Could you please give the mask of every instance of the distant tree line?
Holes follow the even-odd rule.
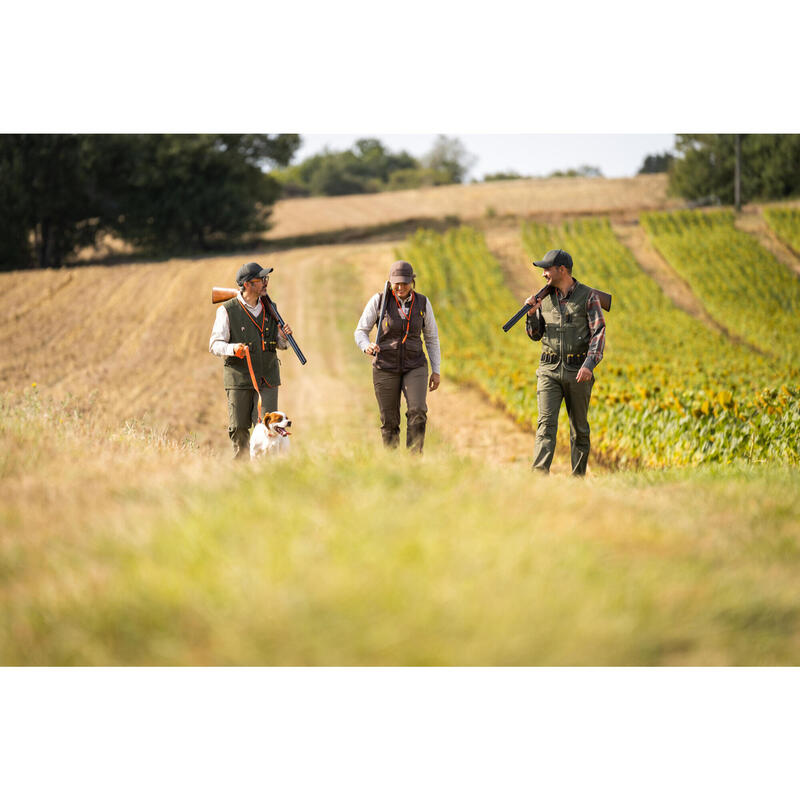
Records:
[[[681,134],[676,137],[677,156],[669,168],[669,191],[688,200],[716,202],[728,205],[734,203],[735,134]],[[741,190],[743,201],[774,200],[800,196],[800,134],[747,134],[741,136]]]
[[[582,165],[577,168],[571,168],[563,170],[556,170],[551,172],[544,176],[531,176],[523,175],[513,170],[507,170],[484,175],[483,181],[487,182],[507,180],[528,179],[536,179],[562,177],[603,177],[601,169],[598,167],[590,165]]]
[[[460,140],[440,135],[429,152],[419,159],[404,151],[392,152],[376,138],[359,139],[350,149],[338,151],[327,150],[309,157],[298,164],[271,172],[273,177],[282,185],[284,197],[333,196],[368,193],[461,183],[475,162],[475,158],[467,152]]]
[[[734,204],[734,185],[736,134],[678,134],[676,138],[675,153],[652,154],[646,157],[638,174],[668,172],[668,190],[671,195],[683,198],[695,204]],[[741,139],[741,190],[744,201],[777,200],[800,196],[800,134],[742,134]]]
[[[95,244],[100,233],[110,233],[152,253],[206,249],[234,242],[244,234],[265,229],[271,206],[280,195],[282,187],[263,168],[288,164],[301,141],[297,134],[189,134],[111,134],[12,134],[0,136],[0,269],[62,266],[79,248]]]
[[[637,174],[650,174],[663,173],[668,171],[671,165],[674,160],[674,156],[670,153],[665,151],[664,153],[647,155],[642,165]]]

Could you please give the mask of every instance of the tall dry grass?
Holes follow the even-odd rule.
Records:
[[[796,664],[800,658],[800,601],[796,591],[800,554],[800,497],[795,472],[776,468],[614,474],[578,482],[568,478],[534,479],[524,467],[500,468],[460,456],[441,443],[421,460],[371,445],[316,440],[314,448],[298,446],[289,460],[239,467],[161,440],[157,432],[130,430],[109,443],[98,442],[93,425],[74,409],[41,410],[32,394],[26,404],[2,408],[2,531],[0,545],[0,664],[279,664],[283,665],[528,664]]]

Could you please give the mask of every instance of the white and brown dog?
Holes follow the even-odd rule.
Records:
[[[250,451],[251,459],[257,459],[267,454],[271,455],[288,454],[290,433],[288,429],[292,424],[291,420],[282,412],[273,412],[265,415],[263,421],[254,427],[250,440]]]

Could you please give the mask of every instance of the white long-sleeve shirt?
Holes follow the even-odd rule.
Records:
[[[429,298],[424,318],[423,335],[426,349],[430,360],[432,373],[440,374],[441,359],[438,329],[431,303]],[[370,346],[369,333],[377,322],[380,311],[380,304],[384,293],[376,293],[367,303],[356,328],[354,334],[356,343],[363,352]],[[401,304],[402,312],[407,315],[412,295],[411,293]]]
[[[220,305],[217,310],[209,344],[209,351],[213,354],[220,357],[233,356],[237,345],[230,342],[230,321],[225,305]],[[264,310],[262,300],[258,300],[255,306],[249,305],[244,299],[240,291],[236,297],[257,321]],[[281,349],[287,349],[289,343],[278,327],[277,341],[276,348]]]

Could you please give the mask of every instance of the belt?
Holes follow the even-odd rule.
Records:
[[[570,366],[578,366],[582,365],[588,353],[584,352],[583,353],[573,354],[568,354],[563,358],[565,365]],[[545,364],[557,364],[561,359],[559,355],[555,353],[543,352],[541,355],[540,363]]]

